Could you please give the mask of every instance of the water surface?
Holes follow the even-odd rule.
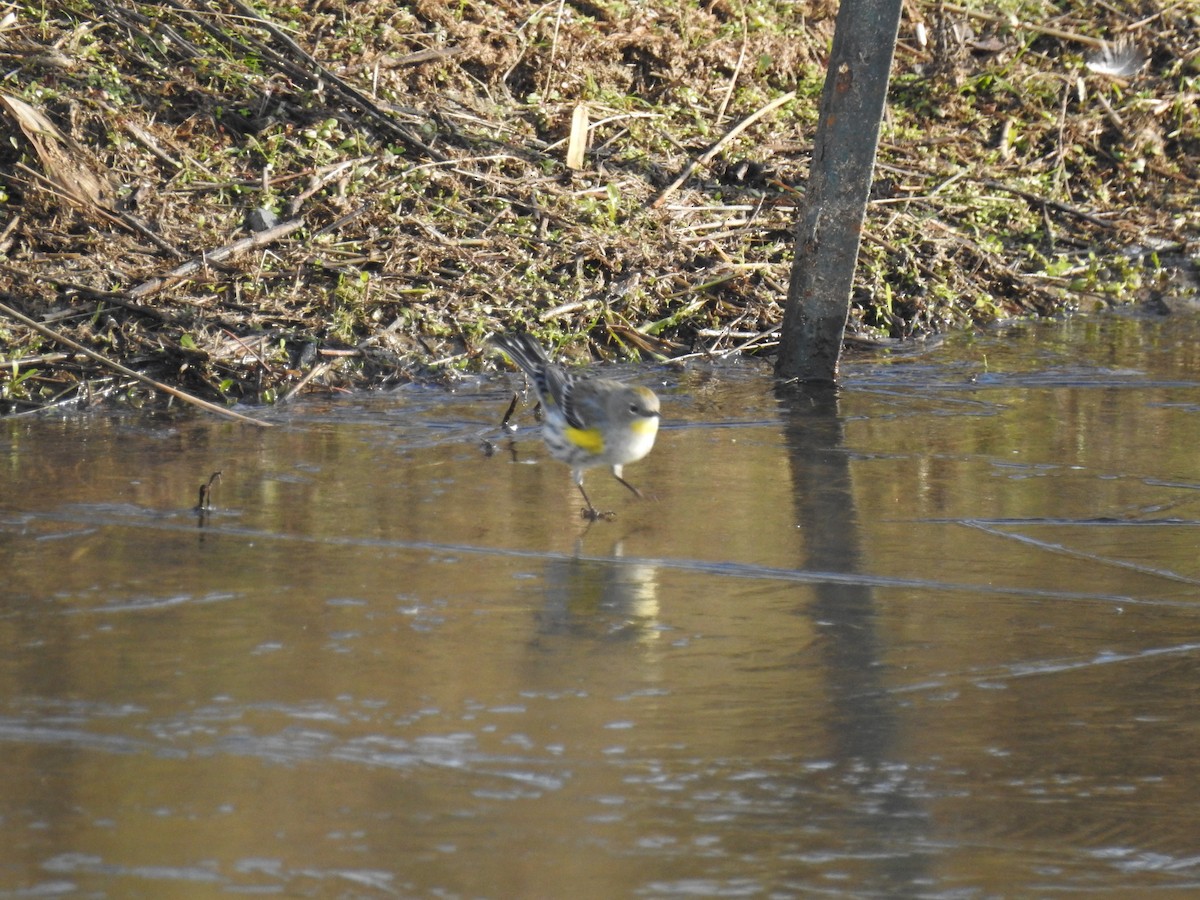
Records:
[[[757,363],[625,371],[661,394],[667,418],[654,453],[625,474],[654,498],[640,503],[603,472],[588,475],[591,497],[618,517],[588,526],[567,469],[547,458],[528,414],[512,437],[496,430],[516,379],[309,401],[269,414],[278,427],[262,430],[184,414],[109,413],[0,422],[0,896],[207,897],[224,893],[340,897],[675,897],[1180,895],[1200,887],[1200,713],[1199,326],[1192,320],[1111,317],[1013,327],[982,338],[957,337],[922,357],[849,361],[838,393],[780,390]],[[213,512],[202,520],[192,511],[199,483],[220,469]]]

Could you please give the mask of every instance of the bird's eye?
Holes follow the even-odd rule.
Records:
[[[629,409],[631,413],[635,414],[640,414],[641,411],[638,404],[634,403],[631,403]]]

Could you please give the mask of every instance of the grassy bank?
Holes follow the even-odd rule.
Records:
[[[70,0],[11,4],[1,26],[0,303],[44,326],[41,332],[0,311],[0,413],[116,396],[135,403],[159,394],[103,363],[103,358],[212,401],[277,402],[302,390],[358,388],[479,368],[490,331],[523,326],[582,359],[770,349],[789,280],[792,223],[803,187],[836,3],[753,0],[577,0],[543,3],[503,0],[275,3]],[[855,336],[886,341],[1078,307],[1131,302],[1174,290],[1173,269],[1195,256],[1200,224],[1200,13],[1193,4],[945,3],[907,3],[849,326]],[[590,145],[579,169],[566,165],[573,120],[586,113]],[[92,351],[92,357],[49,337],[45,328]],[[727,140],[742,121],[770,106],[754,123]],[[681,184],[679,175],[720,144]]]

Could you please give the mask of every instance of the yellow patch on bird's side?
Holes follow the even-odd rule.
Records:
[[[632,422],[630,427],[634,434],[639,436],[656,433],[658,426],[658,421],[657,417],[646,417],[637,419]]]
[[[604,441],[602,433],[598,428],[580,429],[568,426],[565,430],[565,434],[569,442],[575,446],[593,454],[603,453],[604,448]]]

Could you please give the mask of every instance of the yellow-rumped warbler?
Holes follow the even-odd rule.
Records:
[[[623,478],[623,466],[644,458],[653,447],[659,423],[660,405],[657,396],[648,388],[628,385],[609,379],[578,376],[553,363],[536,340],[526,334],[505,334],[494,337],[494,344],[510,356],[531,380],[543,410],[543,437],[551,455],[572,467],[575,482],[587,505],[581,516],[590,520],[611,515],[598,513],[583,487],[584,470],[599,466],[609,466],[617,480],[640,498],[641,492]]]

